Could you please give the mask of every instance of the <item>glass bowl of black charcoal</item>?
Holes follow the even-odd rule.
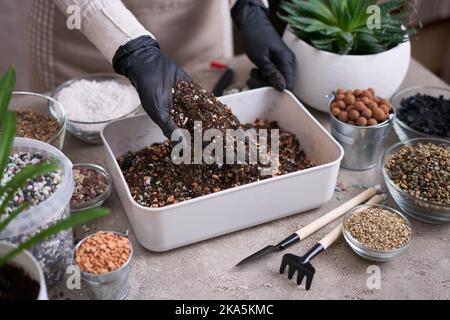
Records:
[[[396,112],[397,116],[394,121],[394,129],[400,141],[404,141],[417,138],[436,138],[450,140],[450,89],[438,87],[414,86],[402,90],[396,93],[391,99],[391,103]]]

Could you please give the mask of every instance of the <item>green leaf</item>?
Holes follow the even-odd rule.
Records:
[[[0,206],[0,214],[4,214],[7,206],[13,198],[18,189],[22,187],[28,180],[45,174],[59,169],[58,165],[51,163],[35,165],[30,165],[21,169],[18,173],[16,173],[12,179],[5,185],[4,190],[4,197],[2,202]]]
[[[11,212],[6,219],[3,220],[0,224],[0,233],[1,235],[2,231],[6,229],[6,228],[12,220],[13,220],[21,213],[29,207],[29,204],[27,203],[22,204],[22,205]]]
[[[8,111],[4,111],[4,114],[2,114],[2,123],[0,139],[0,178],[2,177],[6,167],[9,160],[16,131],[16,114],[12,112]],[[0,215],[2,212],[0,210]]]
[[[16,81],[16,77],[15,70],[11,67],[9,67],[4,75],[0,81],[0,128],[2,127],[5,120],[5,116],[11,99],[11,95],[15,86]],[[0,152],[0,156],[2,155]]]
[[[21,244],[17,247],[4,256],[0,258],[0,267],[13,258],[18,254],[23,251],[44,240],[51,236],[60,232],[64,230],[69,229],[75,226],[80,225],[87,223],[92,220],[109,215],[109,210],[105,208],[96,208],[80,212],[75,214],[68,218],[57,223],[43,231]]]

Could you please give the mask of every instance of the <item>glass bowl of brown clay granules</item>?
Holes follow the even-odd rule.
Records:
[[[398,211],[386,206],[380,205],[362,205],[356,207],[344,216],[343,229],[343,234],[345,239],[352,249],[360,256],[368,260],[380,262],[389,261],[402,253],[408,248],[412,238],[412,227],[407,218]]]
[[[389,148],[383,157],[382,164],[382,170],[384,179],[390,193],[400,208],[408,215],[419,220],[430,223],[441,223],[450,222],[450,142],[442,139],[420,138],[398,143]]]
[[[9,106],[10,110],[16,112],[16,136],[19,137],[32,139],[42,141],[52,145],[61,150],[63,146],[66,128],[66,117],[64,108],[59,102],[50,97],[44,95],[26,92],[14,92]]]
[[[111,193],[112,189],[112,179],[108,171],[99,165],[93,164],[76,164],[73,166],[74,190],[70,204],[72,213],[101,206]]]

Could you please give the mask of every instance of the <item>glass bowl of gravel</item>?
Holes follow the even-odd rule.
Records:
[[[391,260],[406,251],[410,244],[412,237],[412,227],[410,222],[403,214],[392,208],[381,205],[360,205],[351,210],[345,215],[343,223],[343,234],[346,241],[356,254],[367,260],[378,262],[385,262]]]
[[[431,138],[448,139],[450,142],[450,89],[446,88],[421,86],[413,86],[397,92],[391,99],[391,103],[396,112],[397,116],[394,120],[394,129],[400,141],[404,141],[417,138]]]
[[[450,141],[441,139],[427,138],[419,138],[397,143],[388,149],[385,153],[382,160],[382,173],[388,189],[393,198],[400,208],[409,216],[422,221],[436,224],[450,222]]]
[[[116,120],[128,117],[137,113],[141,106],[139,95],[135,89],[126,78],[115,74],[91,74],[67,81],[55,90],[53,94],[53,98],[60,102],[65,108],[67,120],[67,129],[72,135],[85,142],[93,144],[102,144],[100,133],[107,124]]]
[[[17,123],[16,128],[16,137],[33,139],[45,142],[52,145],[61,150],[64,142],[66,127],[66,118],[65,111],[61,103],[48,96],[29,92],[13,92],[9,108],[10,110],[16,112]]]

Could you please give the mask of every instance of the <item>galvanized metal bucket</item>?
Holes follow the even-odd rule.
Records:
[[[339,120],[330,113],[331,123],[331,134],[342,146],[344,150],[344,156],[341,162],[341,167],[351,170],[358,171],[362,171],[371,169],[377,166],[378,161],[382,154],[381,149],[388,134],[393,124],[395,116],[395,109],[389,119],[384,122],[374,126],[363,127],[351,125],[343,122]],[[335,92],[327,96],[329,100],[329,108],[335,97]]]
[[[129,290],[129,281],[130,264],[133,254],[133,248],[130,240],[130,255],[127,261],[120,268],[108,273],[100,274],[94,274],[81,271],[82,288],[86,290],[90,299],[95,300],[122,300],[126,298]],[[73,261],[76,266],[75,254],[80,245],[88,238],[92,236],[88,236],[79,242],[75,248]],[[120,234],[122,233],[112,232],[118,235],[128,237],[128,235]]]

